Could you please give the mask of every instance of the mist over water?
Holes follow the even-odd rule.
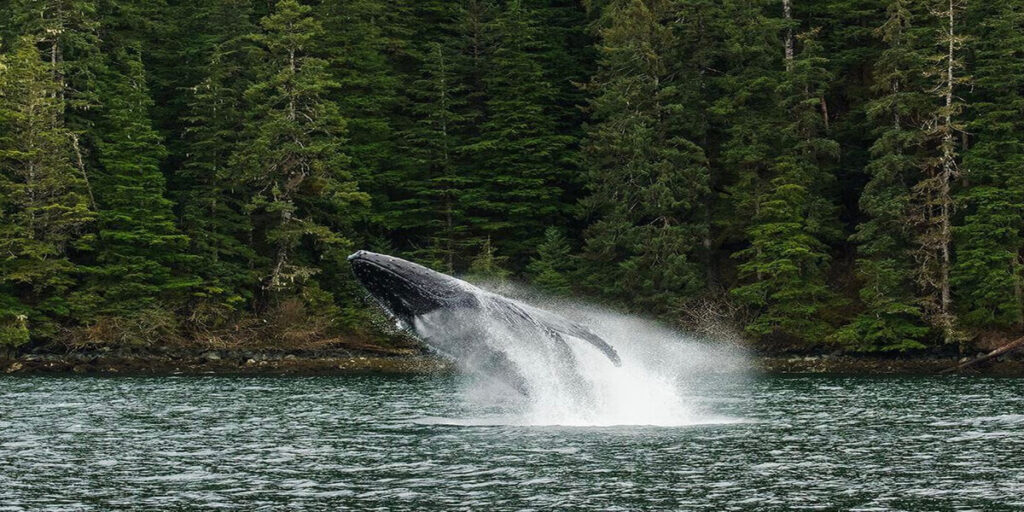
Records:
[[[460,395],[468,409],[480,413],[468,418],[427,418],[428,422],[463,424],[591,426],[635,425],[674,426],[736,422],[742,419],[720,415],[700,399],[710,376],[718,386],[723,378],[745,379],[746,354],[733,344],[712,340],[700,340],[644,319],[570,301],[508,299],[523,308],[537,307],[580,323],[609,343],[621,356],[621,366],[616,366],[603,353],[582,339],[563,335],[571,353],[559,352],[560,342],[539,329],[510,324],[499,315],[476,312],[472,314],[429,314],[416,318],[414,327],[420,336],[440,353],[454,360],[463,372]],[[496,367],[480,356],[472,347],[485,348],[505,355],[511,364]],[[529,291],[504,287],[499,290],[504,297],[526,295]]]

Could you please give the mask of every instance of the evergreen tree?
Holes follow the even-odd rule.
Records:
[[[109,49],[106,71],[97,80],[102,85],[97,94],[103,109],[91,131],[91,141],[95,149],[94,190],[98,215],[95,251],[88,284],[76,298],[76,307],[81,319],[86,320],[101,316],[129,317],[146,308],[171,306],[179,302],[186,289],[196,284],[195,278],[176,274],[175,267],[185,263],[188,238],[175,227],[171,201],[167,198],[166,183],[159,167],[165,151],[149,117],[152,102],[149,96],[139,47],[133,45]]]
[[[780,132],[783,137],[781,154],[775,159],[767,195],[757,206],[748,232],[750,247],[736,253],[744,262],[739,266],[740,276],[749,282],[733,290],[733,294],[744,302],[760,309],[758,316],[746,329],[761,335],[781,335],[818,342],[831,332],[822,312],[835,298],[824,280],[830,260],[827,242],[838,236],[834,218],[835,209],[825,195],[832,176],[827,172],[830,161],[838,155],[838,144],[827,136],[820,107],[829,78],[824,58],[812,32],[800,36],[802,48],[798,55],[787,56],[785,78],[778,88],[788,117]]]
[[[370,214],[368,229],[375,231],[390,228],[385,217],[388,209],[386,190],[402,179],[402,154],[398,149],[397,114],[401,76],[392,57],[402,51],[404,31],[400,26],[399,17],[408,15],[408,11],[390,1],[374,0],[329,0],[322,3],[316,11],[324,26],[322,46],[332,80],[337,86],[332,96],[347,124],[347,138],[344,151],[351,159],[351,167],[362,188],[372,195],[375,208]]]
[[[320,56],[318,44],[323,28],[308,8],[293,0],[281,0],[273,12],[261,20],[262,31],[252,37],[260,49],[253,61],[259,65],[257,77],[245,93],[250,113],[245,129],[245,137],[233,159],[233,164],[254,190],[248,209],[254,226],[254,248],[258,254],[269,254],[269,261],[258,261],[262,289],[272,292],[294,290],[319,271],[314,262],[325,258],[338,259],[348,242],[341,231],[350,225],[353,206],[365,201],[365,195],[358,191],[348,167],[348,158],[338,150],[345,127],[336,105],[326,98],[334,85],[327,72],[327,62]]]
[[[916,290],[916,271],[912,251],[914,234],[910,224],[912,186],[917,181],[923,161],[924,134],[920,129],[931,101],[926,92],[923,69],[927,61],[921,44],[929,37],[928,27],[920,24],[923,13],[906,0],[892,0],[888,7],[888,18],[876,31],[887,46],[875,63],[876,90],[878,97],[866,105],[869,117],[876,125],[877,138],[871,148],[872,159],[866,168],[870,178],[860,197],[861,209],[870,217],[857,226],[857,232],[851,239],[858,243],[857,275],[862,281],[859,295],[866,309],[836,335],[838,341],[860,350],[904,350],[925,347],[922,343],[929,330],[923,319],[923,314]]]
[[[721,17],[730,21],[724,24],[721,55],[712,67],[719,70],[711,79],[713,94],[709,110],[715,138],[713,145],[716,192],[719,196],[711,213],[711,221],[727,261],[731,255],[749,245],[748,231],[770,188],[772,165],[782,145],[781,133],[786,114],[780,109],[779,88],[784,70],[779,36],[783,29],[781,20],[768,14],[767,7],[778,9],[779,2],[724,2]],[[734,269],[724,268],[721,273],[728,275],[734,273]]]
[[[923,292],[921,297],[929,323],[941,331],[943,342],[950,343],[958,339],[952,301],[951,270],[953,259],[953,239],[952,226],[955,209],[953,189],[960,174],[960,139],[964,131],[962,116],[964,105],[958,91],[967,81],[963,73],[964,63],[961,52],[964,42],[959,26],[962,22],[962,10],[958,0],[941,0],[934,3],[931,13],[937,19],[931,51],[928,56],[931,65],[924,69],[934,84],[929,91],[935,98],[927,115],[925,127],[925,143],[929,150],[928,158],[924,159],[921,166],[922,177],[912,188],[912,219],[917,229],[915,259],[919,262],[918,283]]]
[[[407,157],[402,163],[403,175],[389,181],[389,200],[385,222],[392,231],[396,244],[417,258],[450,272],[465,269],[485,241],[478,226],[486,223],[479,206],[486,196],[481,179],[478,152],[468,149],[480,138],[479,126],[485,119],[486,94],[484,80],[492,48],[494,4],[487,0],[472,0],[464,3],[448,2],[417,2],[413,10],[416,26],[409,37],[413,47],[410,54],[413,77],[401,92],[411,114],[400,134]]]
[[[973,2],[966,27],[970,28],[975,66],[972,72],[974,90],[968,110],[974,116],[966,130],[976,141],[964,155],[964,177],[969,186],[960,191],[956,201],[963,217],[963,224],[956,228],[955,242],[957,259],[951,277],[961,319],[965,325],[979,328],[1024,327],[1024,138],[1024,43],[1024,5],[1018,2]]]
[[[479,126],[479,138],[463,149],[470,160],[475,186],[462,192],[459,198],[472,220],[474,232],[493,240],[496,250],[510,257],[514,266],[520,267],[541,240],[545,226],[559,221],[564,211],[562,182],[569,182],[566,172],[570,137],[559,134],[554,109],[556,90],[546,79],[541,57],[546,50],[538,36],[537,13],[514,0],[507,4],[493,22],[493,46],[488,57],[488,71],[481,80],[487,98],[484,107],[486,118]]]
[[[1024,327],[1024,95],[1024,13],[1020,2],[937,0],[369,0],[278,1],[0,0],[0,220],[0,346],[50,340],[63,331],[100,339],[149,340],[154,332],[182,334],[260,320],[315,317],[349,329],[368,324],[349,298],[357,291],[344,257],[352,246],[377,247],[450,272],[491,280],[518,274],[549,293],[585,292],[673,321],[693,302],[733,300],[752,314],[748,334],[810,346],[826,339],[861,351],[943,349],[973,333],[1009,336]]]
[[[707,189],[706,158],[701,148],[675,130],[670,115],[682,106],[672,104],[671,79],[665,59],[672,35],[666,23],[671,17],[670,3],[659,0],[623,0],[609,4],[602,15],[600,71],[588,87],[592,94],[590,107],[593,119],[583,151],[588,168],[586,179],[589,195],[581,202],[591,221],[585,233],[583,269],[588,286],[606,296],[665,314],[703,287],[703,274],[693,251],[700,246],[705,227],[699,220],[703,210],[701,200]]]
[[[498,256],[494,247],[489,238],[483,242],[477,255],[471,262],[467,274],[467,278],[471,280],[478,281],[502,282],[506,280],[510,273],[505,267],[506,258]]]
[[[545,230],[544,239],[537,247],[537,257],[532,259],[527,269],[531,276],[531,283],[543,292],[556,295],[568,295],[571,290],[570,276],[572,268],[572,261],[571,248],[563,230],[555,227],[550,227]]]
[[[92,116],[99,104],[97,80],[105,67],[101,44],[99,15],[96,2],[92,0],[10,0],[9,17],[13,40],[28,35],[35,40],[44,60],[48,62],[52,78],[59,86],[56,93],[65,103],[64,115],[67,125],[75,134],[83,136],[94,120]],[[76,140],[76,158],[87,150],[78,146]]]
[[[251,191],[229,165],[230,156],[237,148],[245,123],[244,91],[248,83],[246,57],[252,49],[248,36],[256,29],[249,21],[251,10],[248,2],[228,1],[197,9],[203,20],[192,25],[204,35],[200,38],[210,47],[206,50],[193,50],[205,56],[206,62],[195,64],[202,70],[203,78],[187,89],[183,132],[180,138],[185,153],[180,167],[171,179],[178,208],[181,229],[190,235],[189,253],[196,257],[195,274],[202,277],[204,283],[194,291],[193,318],[203,321],[209,320],[203,312],[222,314],[246,305],[252,298],[254,277],[250,264],[255,256],[248,242],[252,227],[244,210]]]
[[[454,55],[441,43],[434,43],[423,56],[420,79],[415,80],[407,92],[412,103],[411,109],[418,119],[404,132],[403,138],[410,145],[406,150],[410,160],[408,170],[413,180],[408,186],[408,191],[389,204],[389,227],[400,233],[410,233],[417,230],[426,231],[427,237],[419,238],[419,243],[427,247],[415,254],[450,273],[455,270],[456,260],[464,248],[466,227],[463,208],[457,201],[458,191],[469,183],[458,164],[457,152],[461,145],[460,132],[464,118],[461,112],[465,102],[463,85],[458,81],[453,68]]]
[[[4,255],[0,265],[0,345],[15,345],[28,341],[29,335],[42,340],[54,336],[59,322],[68,319],[67,293],[74,285],[78,269],[67,255],[74,245],[86,242],[82,237],[86,224],[92,220],[85,182],[73,159],[73,135],[64,124],[64,103],[61,97],[62,86],[51,69],[52,63],[44,63],[32,37],[23,36],[12,53],[0,62],[0,220],[0,246]]]

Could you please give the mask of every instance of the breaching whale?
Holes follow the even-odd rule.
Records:
[[[534,346],[557,366],[574,367],[571,343],[579,340],[595,348],[616,366],[621,364],[619,356],[612,346],[584,326],[560,316],[481,289],[469,283],[399,258],[361,250],[347,257],[358,281],[383,308],[416,334],[432,349],[459,362],[478,368],[484,367],[503,373],[522,391],[522,385],[514,382],[518,373],[507,353],[508,347],[487,341],[494,336],[481,331],[496,324],[523,339],[535,342],[540,338],[546,342]]]

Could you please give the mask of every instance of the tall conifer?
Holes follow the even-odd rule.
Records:
[[[786,56],[784,77],[778,87],[785,118],[780,128],[779,153],[771,164],[767,192],[756,205],[751,225],[747,230],[750,246],[734,255],[744,261],[739,267],[742,285],[733,290],[733,294],[746,303],[758,308],[758,314],[747,330],[762,335],[778,335],[818,342],[832,332],[823,317],[823,309],[835,299],[825,280],[830,259],[828,242],[838,237],[834,206],[826,196],[832,177],[828,170],[838,153],[838,144],[827,136],[821,105],[829,79],[826,59],[822,56],[812,31],[799,37],[799,53]]]
[[[852,240],[858,244],[857,276],[862,280],[859,296],[866,309],[836,334],[836,339],[858,350],[903,350],[923,347],[922,343],[929,330],[923,319],[923,312],[917,293],[915,264],[912,252],[914,234],[910,221],[913,184],[917,182],[924,156],[924,134],[920,128],[931,102],[926,92],[923,69],[927,61],[922,45],[930,35],[927,25],[921,26],[923,11],[905,0],[892,0],[887,7],[888,18],[877,30],[877,35],[886,45],[875,64],[876,81],[873,88],[877,96],[866,107],[869,118],[875,125],[876,139],[870,150],[872,158],[866,168],[869,178],[860,198],[860,207],[869,217],[859,224]]]
[[[703,286],[703,275],[695,253],[702,243],[702,226],[694,221],[703,211],[701,200],[707,192],[707,166],[703,149],[674,129],[672,114],[679,106],[671,103],[671,79],[666,53],[671,43],[671,3],[660,0],[622,0],[607,5],[602,15],[600,70],[588,87],[592,94],[590,108],[593,119],[583,151],[587,166],[586,182],[589,195],[581,202],[589,218],[582,264],[588,286],[607,296],[665,314]]]
[[[954,243],[957,261],[952,270],[951,280],[958,303],[956,309],[965,324],[974,328],[1024,327],[1024,135],[1024,20],[1024,5],[1019,2],[973,2],[968,7],[969,22],[963,26],[970,31],[974,60],[972,75],[974,85],[968,110],[973,118],[966,130],[976,142],[964,154],[964,189],[956,196],[963,223],[956,230]]]
[[[65,127],[61,81],[37,50],[35,37],[22,36],[12,54],[0,60],[0,247],[4,256],[0,261],[0,344],[15,345],[28,340],[28,336],[44,339],[55,335],[59,323],[69,318],[67,294],[73,288],[78,270],[67,254],[77,244],[85,243],[84,228],[92,219],[85,180],[74,162],[73,142],[75,135]]]
[[[166,153],[159,136],[153,127],[149,114],[152,103],[148,93],[140,49],[136,43],[127,42],[128,46],[109,48],[105,72],[98,77],[99,89],[97,94],[102,108],[89,135],[93,146],[96,169],[92,180],[98,213],[96,246],[88,284],[75,302],[84,320],[99,315],[130,316],[147,307],[165,307],[181,301],[187,288],[197,283],[194,278],[176,273],[174,268],[184,263],[188,238],[177,229],[160,164]]]
[[[323,29],[309,8],[293,0],[280,0],[272,13],[260,20],[262,31],[252,37],[261,50],[255,55],[257,77],[245,93],[250,113],[245,129],[245,139],[233,159],[233,164],[254,190],[248,209],[254,224],[254,249],[267,259],[258,263],[262,289],[271,292],[296,291],[319,271],[316,262],[324,258],[339,258],[348,245],[344,230],[350,226],[353,206],[365,201],[365,194],[359,192],[350,171],[348,158],[340,150],[345,125],[337,107],[327,96],[336,84],[330,80],[319,42]]]

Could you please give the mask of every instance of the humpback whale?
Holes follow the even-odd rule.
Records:
[[[522,382],[517,380],[519,373],[508,353],[509,344],[496,342],[494,333],[486,331],[496,325],[523,343],[533,343],[526,349],[538,352],[554,367],[567,370],[575,367],[571,343],[580,343],[594,348],[616,366],[622,365],[619,355],[611,345],[585,327],[561,316],[481,289],[469,283],[399,258],[361,250],[349,256],[348,260],[358,281],[381,306],[404,326],[410,329],[433,350],[464,365],[502,375],[519,391],[527,393]]]

